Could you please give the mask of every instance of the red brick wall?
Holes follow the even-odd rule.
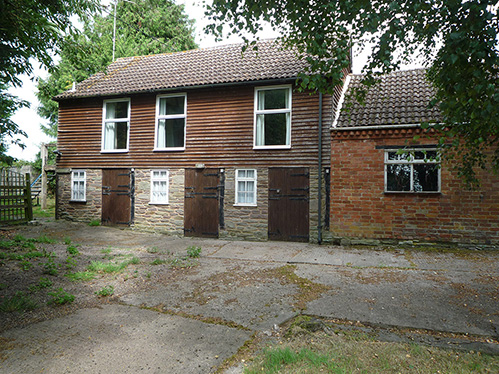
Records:
[[[499,244],[499,176],[491,174],[482,179],[482,188],[478,191],[469,191],[447,165],[443,164],[441,172],[441,193],[436,194],[398,193],[384,193],[384,149],[376,149],[377,146],[401,146],[415,144],[436,144],[434,140],[423,137],[416,143],[412,140],[416,130],[402,129],[400,130],[332,131],[331,184],[331,205],[330,230],[333,236],[352,238],[403,239],[415,239],[423,241],[438,241],[489,244]]]

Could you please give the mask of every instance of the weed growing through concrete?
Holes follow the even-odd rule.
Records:
[[[50,306],[50,304],[54,304],[61,305],[70,303],[74,302],[75,296],[63,290],[63,288],[58,288],[58,289],[52,292],[47,293],[52,298],[47,302]]]
[[[88,225],[92,227],[96,226],[100,226],[101,222],[100,224],[100,220],[93,220],[89,222]]]
[[[105,286],[100,290],[95,292],[95,294],[99,296],[104,297],[112,296],[114,293],[114,287],[111,285],[107,285],[109,286]]]
[[[47,278],[40,278],[40,279],[37,284],[32,285],[28,287],[28,290],[31,292],[36,292],[40,290],[45,288],[49,288],[53,286],[53,282]]]
[[[140,263],[140,259],[134,256],[121,262],[109,262],[105,263],[100,261],[92,261],[90,265],[88,266],[87,270],[92,271],[90,272],[115,273],[123,270],[127,267],[132,264],[136,264]]]
[[[201,247],[191,246],[189,246],[186,251],[187,251],[187,256],[190,258],[199,258],[201,254]]]
[[[95,279],[97,275],[95,272],[90,271],[86,270],[88,271],[77,272],[66,274],[66,275],[70,280],[75,282],[84,281],[89,281]]]

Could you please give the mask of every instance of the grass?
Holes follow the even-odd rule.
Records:
[[[47,208],[42,210],[40,205],[33,206],[33,217],[36,218],[42,218],[55,217],[55,198],[49,198],[51,197],[47,198]]]
[[[66,275],[70,280],[74,282],[85,281],[89,281],[95,279],[98,275],[94,272],[90,271],[86,271],[70,273],[66,274]]]
[[[499,373],[499,356],[493,356],[471,351],[467,352],[413,344],[385,342],[377,341],[371,336],[360,331],[343,331],[337,334],[328,334],[323,331],[312,333],[303,330],[294,333],[286,340],[265,349],[254,358],[248,367],[244,369],[244,374],[267,373],[361,373],[370,374],[393,373],[454,373],[458,374],[471,373]]]
[[[0,312],[6,312],[10,313],[15,311],[22,312],[36,309],[38,306],[36,302],[30,299],[27,295],[22,292],[17,292],[14,296],[4,299],[0,306]]]
[[[131,257],[120,262],[110,262],[92,261],[90,265],[88,266],[87,270],[92,272],[103,273],[112,273],[119,272],[123,270],[127,267],[132,264],[140,264],[140,259],[136,257]]]

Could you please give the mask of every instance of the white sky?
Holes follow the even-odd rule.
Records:
[[[7,154],[22,160],[34,161],[36,154],[39,152],[40,144],[46,142],[55,141],[55,140],[43,134],[40,128],[40,124],[48,122],[37,115],[36,110],[39,104],[35,95],[36,89],[36,82],[32,80],[33,77],[22,76],[23,87],[19,88],[11,88],[9,92],[31,103],[31,107],[20,109],[12,118],[17,125],[28,134],[28,139],[23,139],[26,147],[23,151],[19,146],[11,145]],[[176,0],[176,3],[185,5],[185,11],[188,16],[196,21],[195,25],[196,29],[195,35],[197,44],[203,48],[210,47],[219,44],[229,44],[243,42],[238,37],[232,36],[220,43],[216,43],[214,37],[204,33],[203,28],[208,24],[208,20],[204,16],[204,11],[202,5],[202,0]],[[271,38],[280,36],[270,28],[263,31],[259,36],[263,38]],[[46,78],[47,72],[39,69],[36,62],[34,64],[35,68],[34,77],[40,76]],[[354,59],[355,62],[366,60],[361,56]],[[354,72],[360,72],[360,66],[354,66]],[[102,3],[109,4],[112,0],[103,0]]]

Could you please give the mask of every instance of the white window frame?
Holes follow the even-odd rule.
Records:
[[[151,184],[149,204],[154,205],[165,205],[169,204],[170,184],[170,171],[165,169],[156,169],[151,171]],[[154,199],[154,182],[166,182],[166,196],[164,200]],[[157,177],[154,176],[154,173],[160,173],[162,172],[166,172],[166,176],[164,177],[159,176]]]
[[[86,201],[86,170],[76,169],[71,171],[71,201],[87,202]],[[82,189],[83,191],[83,197],[81,198],[75,198],[75,194],[81,190]],[[75,182],[79,182],[78,185],[80,185],[79,183],[83,182],[83,184],[82,188],[80,188],[75,189],[75,185],[74,187]],[[80,175],[76,176],[76,174],[81,174],[79,173],[83,173],[83,174],[82,178]]]
[[[292,85],[279,85],[273,86],[256,87],[254,95],[254,121],[253,144],[253,149],[263,149],[267,150],[272,149],[290,149],[291,147],[292,110]],[[258,115],[273,114],[277,114],[280,113],[289,113],[289,120],[287,124],[286,133],[286,140],[287,144],[279,145],[257,145],[257,119]],[[258,110],[258,93],[262,91],[275,90],[278,89],[288,89],[288,94],[289,108],[282,109],[264,110]]]
[[[111,99],[103,101],[102,131],[101,144],[101,153],[125,153],[129,151],[129,144],[130,134],[131,120],[130,122],[131,114],[131,102],[130,98],[120,98],[118,99]],[[105,143],[106,139],[105,134],[106,122],[127,122],[127,132],[126,149],[105,149]],[[113,102],[128,102],[128,118],[110,119],[106,119],[106,105]]]
[[[440,156],[436,148],[420,148],[402,149],[409,154],[409,158],[406,160],[389,160],[389,153],[394,152],[398,152],[401,148],[384,149],[384,192],[391,194],[405,193],[422,194],[430,194],[441,193],[441,177]],[[425,164],[438,165],[437,171],[438,175],[438,191],[414,191],[414,165],[418,164]],[[410,166],[410,191],[388,191],[388,165],[393,165],[395,164],[406,164]],[[415,159],[413,155],[414,152],[429,152],[427,151],[437,152],[437,156],[436,159],[428,159],[425,155],[425,159]]]
[[[234,206],[257,206],[257,170],[252,168],[242,168],[240,169],[235,169],[235,202]],[[251,204],[246,202],[242,203],[238,201],[239,191],[239,182],[253,182],[254,184],[254,200]],[[239,171],[252,171],[254,172],[254,176],[253,178],[249,178],[245,177],[241,178],[239,176]]]
[[[155,130],[154,151],[184,151],[186,147],[186,138],[187,116],[187,93],[176,93],[174,94],[170,94],[158,95],[156,99],[156,111],[155,126]],[[163,120],[174,119],[184,119],[184,143],[183,147],[158,147],[159,135],[159,120]],[[184,97],[184,114],[168,115],[160,115],[160,100],[163,98],[167,98],[170,97]]]
[[[156,205],[165,205],[169,204],[169,170],[161,169],[157,169],[155,170],[151,170],[150,179],[150,200],[149,204]],[[154,198],[154,183],[157,182],[166,182],[166,196],[165,200],[159,200]],[[158,173],[165,172],[166,172],[166,176],[164,177],[158,176],[160,177],[155,177],[154,174],[160,172]]]

